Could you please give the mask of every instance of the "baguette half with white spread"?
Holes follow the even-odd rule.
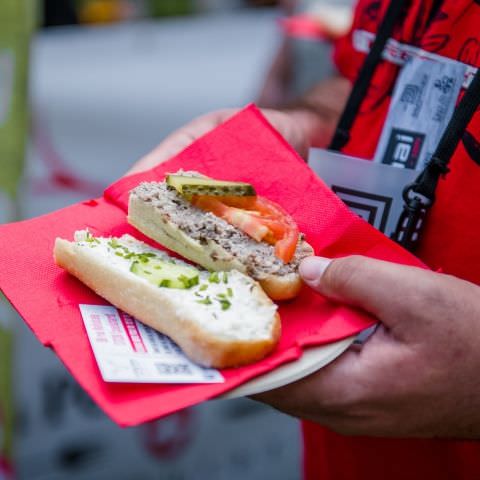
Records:
[[[173,339],[190,359],[204,366],[219,368],[235,367],[255,362],[269,354],[275,347],[280,336],[280,321],[277,308],[253,279],[237,271],[211,273],[205,270],[200,270],[159,250],[153,248],[127,235],[117,238],[96,238],[87,231],[78,231],[73,242],[57,238],[54,250],[55,263],[76,277],[102,297],[147,325]]]
[[[268,296],[274,300],[285,300],[293,298],[299,293],[302,283],[298,270],[299,263],[303,258],[313,255],[313,249],[304,239],[302,234],[297,235],[298,240],[293,258],[287,264],[276,256],[274,246],[265,242],[256,240],[222,218],[196,207],[186,198],[165,182],[142,183],[131,192],[129,200],[128,222],[147,236],[180,255],[210,270],[218,271],[235,269],[250,276],[259,282]],[[182,175],[202,178],[206,178],[196,172],[181,172]]]

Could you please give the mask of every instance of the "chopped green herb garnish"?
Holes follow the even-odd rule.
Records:
[[[154,266],[153,268],[157,270],[161,270],[162,268],[162,266],[158,265]]]
[[[228,276],[227,272],[223,272],[223,283],[227,284],[228,282]]]
[[[115,255],[120,257],[124,258],[124,255],[120,252],[115,252]]]
[[[171,281],[167,279],[165,279],[160,282],[159,287],[165,287],[169,288],[171,284]]]
[[[200,304],[207,305],[211,305],[212,303],[211,299],[207,295],[207,297],[201,300],[197,300],[196,302]]]
[[[100,243],[100,241],[93,236],[89,231],[87,231],[85,241],[89,243],[94,243],[92,242]]]
[[[138,261],[134,261],[134,263],[133,261],[130,267],[130,272],[136,273],[135,272],[136,268],[139,262]]]
[[[108,244],[111,248],[115,249],[120,247],[120,244],[119,244],[117,239],[115,238],[111,238],[111,239],[108,243]]]
[[[204,291],[208,289],[208,284],[204,284],[202,285],[201,285],[199,289],[200,291]]]
[[[152,275],[152,272],[147,270],[142,271],[146,274],[151,275]]]
[[[220,283],[220,280],[218,272],[212,272],[209,277],[209,279],[208,279],[210,283]]]
[[[218,299],[217,297],[217,302],[218,300],[221,306],[222,310],[226,310],[230,308],[231,306],[231,302],[227,299]]]
[[[224,294],[221,293],[216,296],[220,299],[225,299],[228,297],[226,296],[228,295]]]
[[[183,284],[186,289],[190,288],[193,286],[198,285],[199,281],[199,279],[198,275],[194,277],[186,277],[188,276],[181,274],[178,278],[179,281]]]
[[[233,297],[233,292],[232,288],[228,287],[230,288],[227,288],[227,294],[229,297]]]

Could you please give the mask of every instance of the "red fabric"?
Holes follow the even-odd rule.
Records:
[[[452,480],[472,479],[480,476],[480,444],[476,442],[458,442],[349,438],[334,434],[312,424],[305,424],[305,470],[307,480],[405,480]],[[436,203],[430,215],[419,255],[430,267],[480,284],[480,143],[480,116],[477,112],[452,161],[451,172],[440,185]],[[430,25],[426,28],[426,20],[429,16],[432,0],[413,0],[407,16],[393,36],[398,40],[476,67],[480,67],[480,5],[478,1],[446,0]],[[392,91],[399,69],[388,62],[383,62],[377,70],[352,132],[352,139],[345,149],[347,153],[368,159],[373,156],[388,109]],[[386,0],[360,0],[357,5],[352,33],[356,30],[375,31],[388,3]],[[340,71],[353,81],[365,56],[355,51],[352,45],[352,34],[338,43],[335,58]]]
[[[125,214],[129,190],[143,180],[162,180],[166,172],[176,171],[180,168],[193,169],[219,178],[252,181],[260,193],[284,206],[294,217],[316,251],[338,256],[355,253],[416,265],[421,263],[347,210],[340,200],[323,184],[254,107],[250,107],[195,143],[175,158],[151,171],[122,179],[107,189],[103,198],[82,203],[36,219],[0,227],[0,287],[43,344],[52,348],[83,387],[109,416],[121,425],[133,425],[156,418],[216,396],[301,355],[301,347],[324,344],[350,336],[371,325],[372,320],[361,312],[328,302],[306,288],[295,301],[282,304],[280,308],[283,330],[280,343],[276,351],[266,359],[251,366],[223,371],[227,383],[218,385],[149,385],[109,384],[102,381],[91,351],[78,308],[78,303],[99,304],[105,303],[78,281],[53,264],[52,251],[56,236],[71,239],[75,230],[87,228],[96,235],[120,235],[126,232],[144,238],[127,225]]]

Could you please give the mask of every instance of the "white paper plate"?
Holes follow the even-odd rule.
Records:
[[[344,340],[323,346],[307,349],[299,360],[289,363],[278,368],[271,372],[256,378],[218,398],[229,399],[248,396],[279,388],[288,384],[292,383],[313,373],[330,363],[340,355],[354,342],[356,337],[354,336]]]

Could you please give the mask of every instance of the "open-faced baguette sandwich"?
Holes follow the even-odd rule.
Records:
[[[237,271],[221,272],[210,272],[190,265],[127,235],[117,238],[94,237],[87,231],[78,231],[73,242],[57,238],[53,255],[57,264],[75,276],[101,296],[120,309],[130,314],[149,326],[173,339],[189,358],[202,365],[220,368],[239,366],[260,360],[274,349],[280,336],[280,320],[276,307],[255,280]]]
[[[302,259],[313,254],[313,249],[304,239],[291,216],[281,207],[268,199],[257,196],[252,184],[214,180],[195,172],[180,172],[168,176],[164,182],[142,183],[130,193],[128,221],[147,236],[184,257],[210,270],[219,271],[237,270],[250,276],[259,282],[267,294],[274,300],[284,300],[294,298],[298,293],[302,284],[298,271],[299,264]]]

